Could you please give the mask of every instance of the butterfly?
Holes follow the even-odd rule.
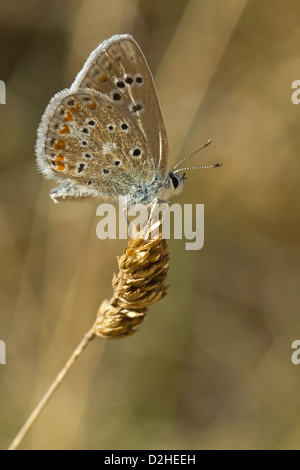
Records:
[[[168,171],[168,143],[167,136],[153,78],[142,51],[132,36],[125,34],[114,36],[100,44],[91,54],[70,88],[57,93],[51,100],[44,113],[38,131],[36,150],[38,168],[46,178],[54,178],[60,182],[60,186],[52,190],[50,196],[56,202],[78,198],[108,198],[117,199],[121,196],[127,196],[129,204],[137,203],[148,204],[157,198],[167,199],[175,194],[179,194],[185,185],[186,177],[176,174],[183,169]]]

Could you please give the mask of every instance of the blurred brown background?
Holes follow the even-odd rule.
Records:
[[[139,0],[1,1],[0,6],[0,78],[7,86],[6,105],[0,105],[1,171],[0,175],[1,293],[0,339],[7,343],[7,364],[0,366],[0,446],[5,449],[93,320],[99,304],[112,293],[111,278],[126,242],[96,239],[96,203],[70,203],[54,205],[47,194],[56,183],[44,180],[36,171],[34,152],[37,125],[51,96],[70,85],[91,51],[102,41],[116,33],[131,33],[143,49],[154,75],[169,137],[171,165],[212,137],[213,144],[190,164],[224,162],[224,168],[189,173],[187,188],[176,202],[205,204],[205,247],[199,251],[185,251],[184,241],[170,240],[169,295],[149,310],[148,319],[134,336],[117,341],[96,340],[89,346],[21,446],[25,449],[300,449],[300,367],[291,363],[291,341],[300,339],[299,204],[300,107],[291,103],[291,83],[300,78],[300,5],[298,0],[189,0]]]

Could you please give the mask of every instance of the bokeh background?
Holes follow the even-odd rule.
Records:
[[[74,348],[91,325],[100,302],[112,294],[111,278],[117,268],[116,257],[124,249],[125,241],[96,239],[96,202],[54,205],[47,194],[54,183],[44,180],[36,170],[34,151],[37,127],[48,101],[58,91],[70,85],[91,51],[105,39],[117,33],[131,33],[139,43],[154,75],[169,138],[171,165],[212,137],[212,145],[192,160],[191,164],[225,163],[222,169],[189,172],[187,188],[176,202],[205,204],[205,247],[199,251],[185,251],[184,240],[170,240],[169,296],[151,308],[147,320],[133,337],[115,341],[98,339],[92,342],[20,447],[26,449],[300,449],[300,366],[291,364],[292,342],[300,338],[299,203],[300,106],[291,103],[292,82],[300,78],[300,5],[298,0],[164,0],[64,0],[0,1],[0,79],[6,82],[6,104],[0,104],[0,186],[1,294],[0,339],[7,343],[7,365],[0,365],[0,446],[5,449]]]

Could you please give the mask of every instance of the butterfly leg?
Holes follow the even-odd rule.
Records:
[[[74,200],[79,197],[81,198],[85,197],[90,198],[94,197],[83,189],[77,187],[71,183],[67,183],[51,190],[50,192],[50,196],[52,200],[56,203],[63,201]]]

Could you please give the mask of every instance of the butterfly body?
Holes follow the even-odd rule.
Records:
[[[109,198],[116,199],[121,196],[127,196],[129,203],[141,203],[148,204],[156,198],[181,191],[185,179],[168,172],[168,142],[153,79],[145,59],[138,45],[130,35],[117,35],[105,41],[92,53],[70,88],[56,94],[47,107],[38,130],[38,137],[36,149],[38,167],[46,178],[54,178],[63,184],[51,191],[51,197],[55,202],[77,198]]]

